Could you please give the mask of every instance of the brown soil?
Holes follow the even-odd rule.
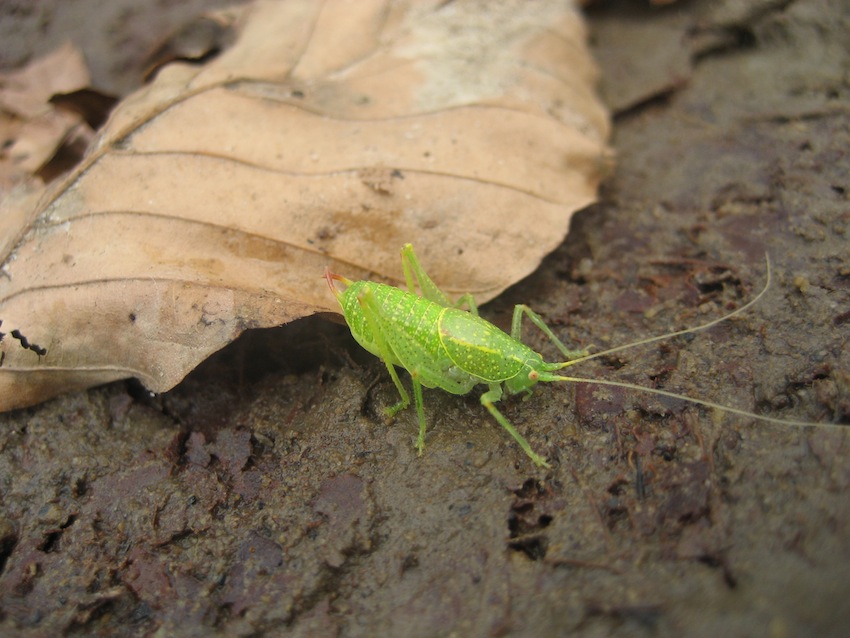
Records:
[[[415,455],[416,416],[407,410],[388,428],[378,415],[397,398],[382,365],[356,349],[343,328],[314,318],[280,329],[249,334],[208,362],[170,394],[152,398],[134,383],[119,383],[0,417],[0,635],[129,635],[547,636],[551,635],[840,636],[850,624],[850,439],[842,427],[803,428],[770,424],[630,391],[564,384],[540,386],[529,400],[503,402],[504,413],[554,465],[550,471],[536,469],[472,396],[458,398],[434,391],[425,394],[430,433],[424,457]],[[705,332],[625,352],[573,372],[666,388],[778,418],[847,423],[850,418],[850,258],[846,243],[850,228],[850,86],[850,16],[842,0],[679,2],[663,8],[625,0],[597,3],[588,13],[596,52],[603,68],[605,97],[615,110],[617,166],[605,185],[600,204],[578,215],[569,237],[538,271],[483,310],[486,317],[507,327],[513,303],[529,303],[569,342],[606,347],[705,322],[747,302],[764,285],[765,251],[773,261],[774,285],[750,313]],[[69,37],[85,49],[100,89],[126,91],[161,32],[207,2],[115,2],[80,1],[0,4],[0,56],[8,67]],[[530,328],[528,342],[554,360],[557,351]]]

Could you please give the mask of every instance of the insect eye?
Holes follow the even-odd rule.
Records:
[[[529,380],[533,381],[537,381],[539,376],[538,371],[533,369],[529,372],[528,376]]]

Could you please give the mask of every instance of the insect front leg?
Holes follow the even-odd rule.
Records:
[[[402,263],[408,291],[415,294],[417,282],[423,297],[444,307],[460,307],[465,304],[473,315],[478,316],[477,304],[470,293],[463,294],[456,303],[452,303],[446,294],[439,289],[421,265],[414,251],[412,244],[406,244],[402,250]]]
[[[408,407],[410,403],[409,395],[408,394],[401,383],[393,365],[386,360],[382,358],[385,363],[393,381],[401,397],[400,401],[396,404],[385,409],[385,412],[389,418],[394,418],[399,411]]]
[[[545,323],[542,318],[529,307],[523,304],[517,304],[514,309],[512,321],[511,337],[518,341],[522,341],[522,318],[524,314],[550,339],[568,360],[573,360],[588,356],[588,349],[576,350],[569,350]]]
[[[549,468],[550,466],[545,458],[535,453],[529,444],[525,439],[506,418],[499,412],[494,403],[500,400],[502,395],[502,389],[500,384],[490,384],[487,392],[483,393],[480,399],[481,403],[503,428],[507,430],[533,462],[539,466]]]
[[[396,372],[394,362],[398,362],[391,345],[397,337],[394,333],[392,324],[384,321],[381,314],[381,310],[371,291],[366,287],[358,298],[365,317],[372,333],[372,337],[381,358],[384,362],[391,377],[402,399],[395,405],[385,409],[385,413],[392,418],[401,410],[409,406],[410,400]],[[420,455],[424,452],[425,444],[426,422],[424,412],[422,386],[416,375],[415,371],[409,371],[411,374],[415,404],[419,426],[419,433],[416,446]]]

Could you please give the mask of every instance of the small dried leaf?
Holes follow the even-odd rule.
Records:
[[[50,98],[54,95],[72,92],[89,86],[90,78],[82,53],[70,43],[66,43],[55,51],[42,58],[36,60],[20,71],[0,75],[0,106],[4,110],[25,119],[37,116],[49,109],[48,105]]]
[[[593,201],[604,160],[609,118],[592,91],[596,70],[584,46],[584,26],[572,2],[388,1],[328,2],[258,2],[234,17],[237,43],[206,67],[173,64],[162,69],[154,82],[120,103],[82,164],[32,211],[16,215],[17,226],[5,229],[0,301],[5,361],[0,369],[0,410],[29,404],[58,393],[134,375],[155,392],[172,388],[198,363],[248,328],[278,325],[319,311],[337,311],[320,276],[326,266],[353,279],[402,280],[399,247],[412,241],[435,280],[450,293],[470,292],[484,302],[533,270],[563,239],[572,213]]]
[[[50,100],[55,96],[79,91],[89,86],[90,78],[82,53],[70,43],[66,43],[53,52],[32,62],[25,68],[15,72],[0,74],[0,134],[2,141],[0,156],[0,194],[35,173],[52,157],[63,142],[80,132],[86,126],[81,115],[55,106]]]

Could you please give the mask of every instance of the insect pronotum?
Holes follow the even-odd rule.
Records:
[[[326,269],[325,279],[338,300],[351,333],[360,345],[383,361],[400,395],[400,401],[385,410],[391,418],[410,404],[410,398],[395,369],[400,366],[410,373],[419,425],[419,433],[416,445],[421,456],[425,446],[426,425],[421,387],[440,388],[453,394],[464,395],[480,384],[489,386],[480,399],[482,405],[515,440],[537,466],[550,467],[545,458],[533,451],[528,442],[495,406],[502,396],[528,392],[539,382],[570,382],[612,386],[650,393],[769,422],[799,426],[816,426],[824,424],[778,419],[667,391],[623,382],[559,375],[554,372],[576,364],[636,346],[706,329],[745,311],[759,301],[771,284],[770,260],[766,257],[766,282],[760,293],[742,307],[722,317],[698,326],[653,337],[592,354],[584,350],[570,351],[535,312],[525,305],[515,305],[510,335],[480,317],[473,297],[466,293],[455,304],[438,288],[421,266],[410,243],[400,251],[407,291],[389,285],[368,281],[352,281]],[[521,342],[522,322],[524,315],[556,345],[567,360],[547,363],[540,354]],[[335,280],[347,286],[342,292],[335,286]],[[466,303],[468,311],[459,308]],[[422,295],[416,293],[417,283]]]

